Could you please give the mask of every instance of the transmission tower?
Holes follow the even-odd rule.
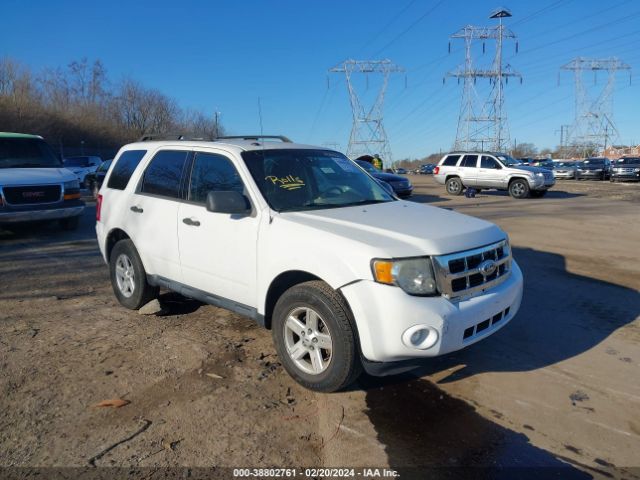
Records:
[[[508,64],[503,64],[502,52],[504,39],[515,39],[516,35],[502,24],[502,18],[513,16],[507,9],[501,9],[494,12],[489,18],[498,19],[500,23],[494,27],[480,27],[468,25],[452,35],[452,39],[465,39],[465,63],[453,71],[448,72],[447,76],[463,80],[463,91],[454,150],[485,150],[502,151],[510,144],[506,112],[504,108],[504,87],[510,77],[522,77]],[[482,41],[483,54],[486,40],[495,40],[496,46],[495,56],[489,68],[474,68],[472,49],[475,41]],[[478,78],[485,78],[489,80],[491,87],[489,94],[485,101],[481,102],[475,87]]]
[[[617,71],[623,70],[631,71],[631,67],[614,57],[606,59],[591,59],[578,57],[560,68],[564,70],[573,71],[575,80],[575,120],[569,129],[566,143],[573,150],[572,154],[583,154],[590,149],[606,149],[608,145],[619,139],[619,134],[613,119],[613,95]],[[598,71],[606,71],[609,75],[606,83],[597,96],[591,95],[584,81],[584,72],[593,72],[595,85]]]
[[[346,155],[351,158],[355,158],[361,155],[378,153],[385,164],[389,164],[393,161],[390,146],[383,124],[383,106],[385,93],[387,89],[390,73],[404,72],[404,69],[388,60],[360,61],[350,59],[328,70],[332,73],[341,73],[345,75],[353,117],[353,122]],[[357,73],[362,74],[382,74],[382,81],[379,92],[370,106],[364,104],[355,88],[353,75]]]

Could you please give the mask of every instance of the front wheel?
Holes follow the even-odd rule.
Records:
[[[147,281],[146,272],[136,249],[132,241],[128,239],[124,239],[117,242],[113,248],[109,259],[111,283],[117,299],[124,307],[134,310],[139,309],[158,295],[158,288],[150,286]]]
[[[361,371],[356,336],[350,316],[350,311],[343,298],[327,284],[321,281],[310,281],[295,286],[285,292],[275,305],[272,322],[272,334],[276,349],[286,371],[301,385],[311,390],[323,392],[332,392],[342,389],[357,379]]]
[[[516,179],[511,182],[509,186],[509,193],[512,197],[516,199],[520,199],[527,198],[529,195],[530,191],[528,183],[524,180],[520,179]]]
[[[459,177],[452,177],[446,180],[446,188],[447,192],[451,195],[461,195],[463,192],[463,185]]]

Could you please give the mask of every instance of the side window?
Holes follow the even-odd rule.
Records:
[[[205,203],[209,191],[234,191],[243,192],[244,186],[240,177],[234,165],[227,157],[218,154],[202,153],[196,153],[193,163],[189,189],[189,200],[198,203]]]
[[[145,171],[140,192],[145,193],[173,198],[180,198],[180,193],[182,176],[187,157],[189,152],[185,151],[175,151],[165,150],[157,153],[152,159]]]
[[[442,166],[456,166],[457,163],[460,158],[460,155],[450,155],[443,161]]]
[[[145,150],[129,150],[122,153],[116,161],[108,182],[107,187],[112,189],[125,190],[131,176],[144,156],[148,152]]]
[[[481,158],[481,168],[486,169],[495,169],[499,168],[497,163],[493,158],[486,156],[483,155]]]
[[[477,164],[477,155],[464,155],[464,156],[460,164],[461,167],[466,167],[475,168]]]

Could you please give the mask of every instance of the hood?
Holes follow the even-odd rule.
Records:
[[[543,167],[525,166],[511,166],[513,167],[508,167],[513,169],[522,170],[534,173],[544,173],[549,171],[549,169],[541,168]]]
[[[66,168],[10,168],[6,169],[0,169],[0,184],[4,186],[13,185],[51,184],[60,183],[67,181],[71,181],[76,179],[75,175]]]
[[[345,248],[345,253],[356,252],[371,257],[398,257],[445,254],[479,247],[504,239],[507,235],[495,225],[489,222],[441,208],[403,201],[394,201],[378,204],[302,212],[289,212],[280,214],[276,219],[306,227],[314,241],[334,245],[338,249]]]
[[[406,177],[394,174],[393,174],[381,172],[379,173],[372,173],[371,175],[375,177],[376,179],[381,180],[386,182],[390,182],[409,181]]]

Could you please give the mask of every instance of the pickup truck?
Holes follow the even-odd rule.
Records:
[[[63,229],[70,230],[77,228],[80,216],[86,204],[80,199],[80,185],[75,175],[65,168],[42,137],[34,135],[0,132],[0,227],[35,221],[50,220],[57,220]]]

